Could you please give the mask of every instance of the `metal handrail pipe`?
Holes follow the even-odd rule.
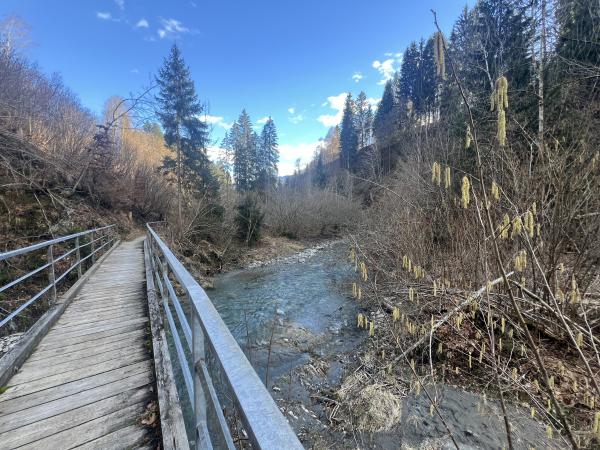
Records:
[[[63,242],[95,232],[114,227],[116,226],[112,224],[110,225],[80,232],[66,236],[61,237],[31,245],[30,246],[2,253],[0,253],[0,261],[8,259],[12,257],[28,253],[36,250],[45,248],[51,245]]]

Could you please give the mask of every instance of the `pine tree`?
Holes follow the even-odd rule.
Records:
[[[277,181],[277,167],[279,159],[278,144],[278,138],[276,129],[273,119],[269,117],[262,130],[260,137],[260,156],[259,160],[257,188],[264,192],[266,192],[274,187]]]
[[[358,96],[355,103],[355,125],[358,143],[358,148],[361,149],[367,146],[370,140],[370,133],[372,118],[372,112],[365,93],[361,91]]]
[[[327,180],[327,174],[326,174],[322,151],[318,151],[318,156],[317,154],[313,178],[313,185],[314,185],[320,188],[324,188],[326,184]]]
[[[399,92],[398,92],[401,110],[403,107],[410,111],[417,109],[418,101],[418,94],[420,89],[419,84],[420,79],[419,75],[420,53],[419,48],[414,40],[409,46],[404,53],[401,66]]]
[[[251,120],[245,109],[243,109],[238,119],[233,125],[229,132],[226,144],[233,154],[233,169],[236,187],[240,191],[245,192],[251,190],[254,186],[257,176],[257,168],[259,165],[259,139],[253,129]]]
[[[199,119],[204,110],[198,99],[190,72],[183,59],[178,47],[174,44],[171,49],[170,55],[166,58],[156,80],[159,88],[159,93],[156,98],[158,106],[157,114],[160,120],[164,133],[165,142],[176,149],[176,160],[166,157],[164,164],[165,168],[176,171],[178,188],[178,213],[180,224],[182,216],[181,206],[183,185],[189,190],[216,192],[218,185],[211,173],[208,158],[206,154],[206,147],[208,140],[208,129],[206,124]]]
[[[352,172],[356,169],[358,144],[358,138],[355,125],[355,105],[351,95],[349,93],[346,98],[341,125],[340,139],[341,149],[341,163],[342,167]]]
[[[392,81],[388,80],[385,85],[383,94],[373,120],[373,133],[377,139],[382,140],[389,132],[391,128],[390,124],[396,101],[394,89]]]

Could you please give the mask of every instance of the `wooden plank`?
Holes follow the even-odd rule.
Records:
[[[51,449],[70,449],[81,445],[135,424],[137,419],[142,415],[146,407],[146,403],[138,403],[119,410],[77,426],[52,435],[24,446],[20,449],[38,449],[42,448]]]
[[[77,314],[81,315],[82,314],[94,314],[100,312],[106,312],[111,311],[138,306],[137,302],[130,303],[118,304],[111,306],[105,306],[89,307],[73,309],[69,311],[69,314],[73,315]]]
[[[134,375],[105,385],[46,403],[37,407],[2,416],[0,422],[0,433],[3,433],[78,408],[82,406],[89,405],[128,390],[145,386],[152,382],[153,378],[150,373],[145,373]]]
[[[118,310],[101,312],[94,314],[72,314],[63,317],[58,321],[54,327],[55,329],[65,328],[79,324],[88,323],[92,323],[112,318],[116,318],[134,314],[145,315],[146,311],[142,306],[131,306]]]
[[[35,355],[42,354],[49,352],[61,353],[60,352],[66,353],[80,347],[87,347],[94,346],[89,342],[109,342],[126,338],[140,332],[144,327],[143,323],[138,326],[136,326],[131,329],[113,330],[115,333],[105,333],[104,336],[92,336],[88,339],[74,339],[66,340],[61,343],[53,343],[45,344],[43,341],[36,351]]]
[[[147,325],[144,323],[139,323],[137,324],[130,325],[115,329],[103,331],[92,334],[81,336],[77,336],[70,338],[62,340],[54,340],[45,344],[42,348],[46,349],[59,347],[63,345],[68,345],[80,342],[92,341],[109,336],[115,335],[144,328]]]
[[[114,335],[93,341],[79,342],[75,344],[63,346],[58,348],[45,350],[41,349],[36,350],[28,360],[29,361],[33,361],[61,356],[87,349],[94,348],[128,340],[134,340],[145,335],[145,330],[135,330],[128,332]]]
[[[74,381],[68,382],[63,381],[59,384],[50,388],[35,392],[30,393],[14,398],[0,401],[0,416],[12,413],[26,409],[61,398],[101,386],[140,373],[148,373],[152,370],[152,366],[149,360],[144,361],[132,364],[113,370],[109,370],[93,376]],[[31,389],[34,383],[23,385]],[[42,379],[40,384],[46,383],[48,379]]]
[[[67,374],[70,372],[90,367],[97,368],[101,370],[111,361],[115,361],[122,364],[128,362],[138,361],[151,358],[147,349],[136,346],[99,354],[91,354],[81,361],[69,361],[65,363],[54,365],[50,364],[28,368],[24,368],[11,379],[11,386],[30,382],[52,376],[62,374]]]
[[[49,333],[45,339],[46,342],[49,343],[77,337],[82,337],[89,335],[97,334],[103,332],[130,326],[134,326],[143,323],[148,322],[148,317],[143,317],[141,318],[131,319],[119,322],[112,323],[90,328],[86,326],[84,329],[72,331],[54,330]]]
[[[50,365],[56,365],[74,361],[94,355],[99,355],[112,353],[127,348],[136,348],[144,349],[146,345],[145,337],[139,337],[132,340],[128,339],[119,341],[111,342],[106,345],[99,350],[92,353],[89,349],[85,349],[78,351],[56,356],[52,358],[52,361],[47,361],[46,359],[28,360],[23,367],[27,366],[27,370],[33,370]],[[4,397],[6,394],[0,395],[0,402]],[[21,372],[23,372],[24,368],[21,368]],[[87,368],[82,366],[81,369]]]
[[[149,431],[137,425],[134,425],[124,428],[95,440],[89,442],[79,447],[80,450],[96,450],[100,449],[105,450],[119,450],[137,448],[144,444],[148,443],[150,436]]]
[[[95,327],[111,323],[118,323],[146,316],[143,310],[129,310],[124,313],[109,315],[102,317],[98,317],[94,320],[72,320],[66,321],[62,324],[58,324],[53,327],[53,331],[70,332],[80,329],[85,329],[93,326]]]
[[[14,448],[31,443],[48,436],[51,436],[64,430],[68,430],[85,423],[139,403],[146,403],[153,395],[149,387],[144,387],[127,391],[89,405],[74,409],[65,413],[48,418],[13,430],[0,435],[0,442],[2,447],[9,448]],[[66,448],[61,445],[53,448]]]

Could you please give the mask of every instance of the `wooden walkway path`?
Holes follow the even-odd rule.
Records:
[[[92,449],[151,448],[149,429],[140,424],[140,420],[149,402],[154,398],[153,366],[148,317],[143,247],[143,239],[123,243],[112,252],[91,277],[19,371],[9,381],[9,387],[0,397],[0,449],[17,448],[69,449],[74,447]]]

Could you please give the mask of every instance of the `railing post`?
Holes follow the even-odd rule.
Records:
[[[201,377],[198,373],[199,368],[205,357],[204,337],[199,318],[197,314],[191,313],[192,323],[192,371],[194,390],[194,400],[193,405],[195,422],[196,440],[196,450],[204,450],[212,448],[208,431],[207,420],[207,405],[204,390],[201,384]],[[189,309],[193,310],[192,304]]]
[[[48,272],[48,276],[49,284],[52,284],[53,298],[53,302],[56,302],[57,298],[57,293],[55,279],[54,257],[53,256],[53,245],[49,245],[47,252],[47,260],[49,264]]]
[[[92,264],[94,264],[96,259],[95,254],[95,249],[94,234],[95,234],[93,230],[90,234],[90,239],[91,243],[90,247],[91,251],[91,256]]]
[[[80,241],[79,236],[77,236],[75,241],[76,245],[76,262],[77,266],[78,278],[81,278],[82,274],[81,262],[80,245]]]

